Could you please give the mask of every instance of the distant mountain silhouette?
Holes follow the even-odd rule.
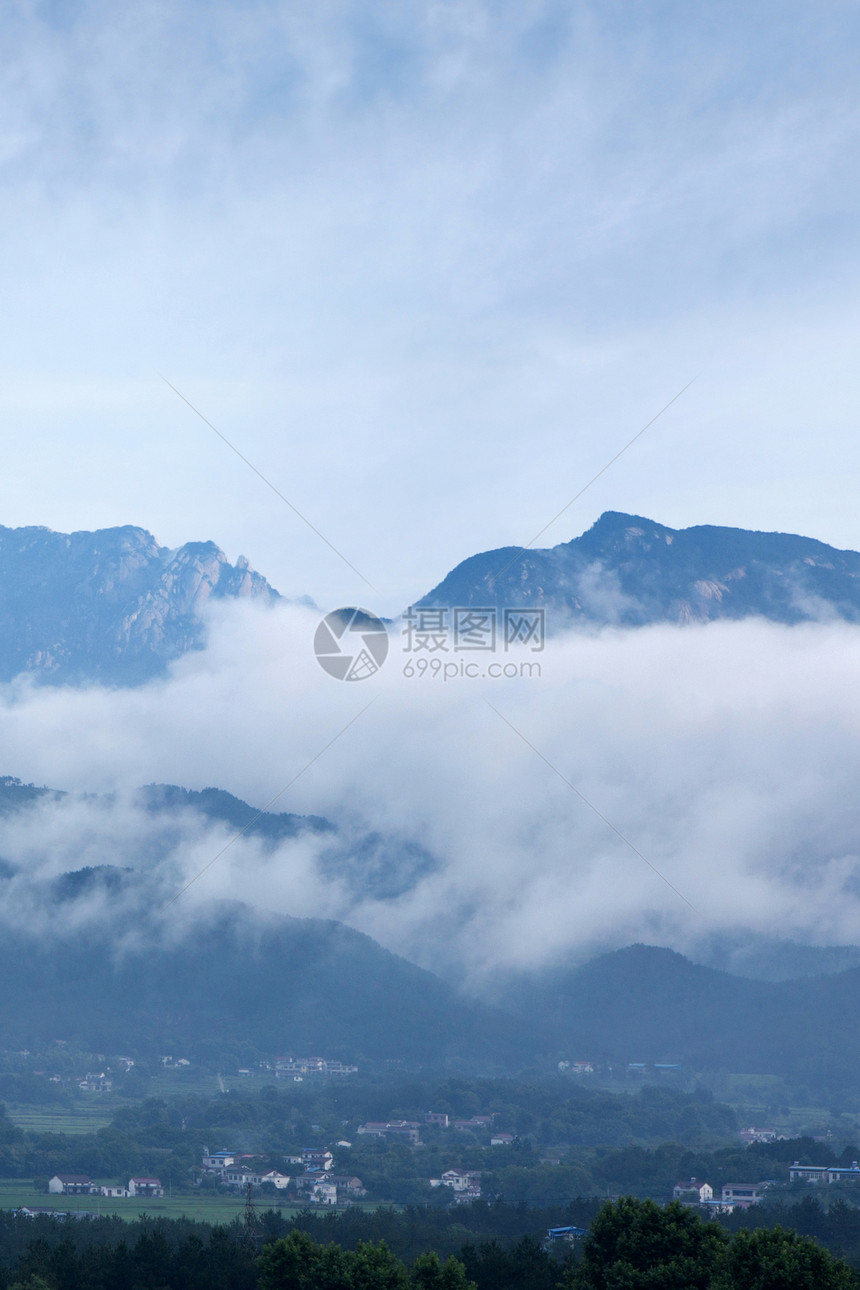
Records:
[[[778,982],[751,980],[698,965],[670,949],[636,945],[598,957],[579,967],[536,974],[511,984],[504,1002],[531,1027],[548,1034],[575,1059],[596,1059],[624,1066],[627,1062],[682,1063],[688,1072],[695,1070],[779,1074],[831,1090],[854,1086],[860,1055],[860,1037],[852,1026],[860,991],[860,966],[841,972]]]
[[[192,542],[170,551],[141,528],[127,526],[90,532],[57,533],[43,527],[0,528],[0,681],[28,672],[41,681],[75,683],[97,680],[113,684],[137,684],[163,672],[169,662],[205,644],[201,610],[210,598],[251,598],[265,602],[278,600],[278,593],[240,557],[234,567],[214,542]]]
[[[529,1063],[587,1059],[622,1067],[629,1063],[681,1063],[686,1071],[780,1074],[826,1092],[852,1087],[860,1057],[860,1038],[852,1024],[860,991],[860,966],[835,970],[857,960],[857,947],[815,948],[787,942],[750,942],[749,962],[781,979],[794,969],[797,979],[755,980],[740,976],[733,942],[703,942],[703,953],[729,955],[735,974],[698,964],[669,949],[638,945],[599,956],[582,965],[512,975],[500,984],[495,1006],[468,1000],[446,983],[339,922],[276,916],[238,904],[194,910],[173,927],[166,903],[175,889],[160,867],[157,837],[152,855],[135,853],[139,867],[105,863],[29,882],[19,909],[22,867],[0,858],[0,909],[6,910],[0,969],[15,985],[0,1001],[0,1031],[16,1046],[57,1038],[75,1040],[98,1051],[172,1051],[181,1041],[191,1057],[298,1047],[345,1056],[514,1071]],[[351,838],[318,817],[262,813],[228,793],[160,785],[142,790],[141,805],[160,816],[215,821],[250,832],[271,846],[289,845],[295,838],[319,838],[321,870],[383,898],[395,898],[436,864],[430,853],[372,834]],[[0,776],[0,818],[44,808],[66,796]]]
[[[544,607],[552,614],[547,626],[584,625],[633,627],[658,622],[685,623],[758,616],[788,624],[827,617],[860,623],[860,553],[839,550],[811,538],[705,525],[677,531],[646,518],[608,511],[582,536],[549,549],[504,548],[475,555],[460,564],[418,604],[429,606]]]
[[[334,832],[334,825],[319,816],[305,816],[289,813],[262,812],[226,791],[214,788],[206,788],[200,791],[190,790],[175,785],[151,784],[140,790],[141,798],[148,811],[162,813],[196,811],[207,819],[224,823],[250,836],[257,836],[276,843],[288,838],[292,838],[307,830],[318,832]],[[0,791],[0,810],[3,799]]]
[[[739,976],[760,980],[778,982],[804,977],[838,973],[854,967],[860,967],[860,945],[819,946],[746,934],[742,936],[723,935],[705,938],[689,955],[695,962]]]
[[[147,1054],[176,1051],[194,1061],[216,1061],[229,1054],[241,1062],[259,1054],[298,1052],[442,1066],[453,1060],[464,1069],[516,1068],[532,1047],[515,1020],[483,1004],[462,999],[450,985],[385,949],[366,935],[334,921],[267,916],[244,905],[228,904],[194,917],[181,935],[159,919],[158,892],[142,875],[104,866],[65,874],[44,885],[42,910],[56,911],[56,930],[49,936],[18,926],[5,928],[0,943],[0,975],[18,984],[0,996],[0,1029],[7,1045],[28,1046],[61,1040],[95,1051]],[[103,909],[103,919],[77,922],[93,900]],[[0,872],[0,900],[5,876]]]
[[[164,823],[166,836],[151,835],[148,848],[135,847],[135,860],[149,869],[158,864],[172,844],[170,823],[174,817],[193,827],[195,817],[202,826],[209,821],[226,825],[231,831],[262,840],[270,849],[303,835],[315,835],[319,840],[317,862],[322,878],[341,881],[353,895],[380,900],[396,899],[416,887],[422,879],[439,868],[439,860],[416,842],[394,835],[343,830],[321,816],[262,811],[226,791],[211,787],[198,791],[167,784],[150,784],[137,791],[137,803]],[[64,793],[23,783],[13,776],[0,776],[0,819],[14,813],[68,796]],[[98,865],[85,871],[88,882],[103,872]],[[0,877],[6,862],[0,858]],[[107,807],[111,799],[102,798]]]

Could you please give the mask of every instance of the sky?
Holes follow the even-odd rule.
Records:
[[[607,509],[630,511],[678,527],[702,522],[805,533],[844,547],[860,547],[857,513],[858,140],[857,3],[561,3],[556,0],[362,0],[358,3],[22,3],[0,14],[0,294],[0,407],[5,428],[0,520],[8,526],[42,524],[61,531],[136,523],[167,545],[212,538],[234,559],[243,553],[282,593],[394,612],[430,589],[460,560],[477,551],[526,542],[690,381],[696,381],[544,537],[546,544],[571,540]],[[166,377],[269,482],[264,482],[170,389]],[[272,490],[277,489],[347,560],[336,555]]]
[[[235,561],[241,553],[284,594],[396,614],[473,552],[530,541],[650,421],[650,428],[546,531],[542,544],[570,541],[606,510],[627,511],[677,527],[705,523],[801,533],[860,549],[857,341],[860,264],[857,61],[860,3],[736,4],[441,0],[414,2],[40,4],[29,0],[0,11],[0,412],[5,430],[0,522],[66,531],[135,523],[169,546],[211,538]],[[789,629],[759,622],[557,637],[542,657],[542,676],[506,682],[417,682],[391,663],[364,688],[334,683],[309,649],[318,616],[304,607],[211,606],[209,648],[177,662],[167,679],[125,692],[8,686],[0,694],[1,771],[79,794],[114,793],[108,806],[76,798],[46,805],[3,836],[3,855],[22,877],[134,856],[159,826],[141,815],[132,791],[148,781],[223,787],[260,807],[289,783],[276,808],[326,815],[355,836],[374,831],[429,848],[438,865],[412,889],[386,902],[325,875],[325,858],[307,841],[271,855],[240,840],[171,909],[179,920],[215,899],[248,899],[273,912],[342,918],[430,968],[444,963],[481,989],[496,975],[639,939],[691,949],[712,935],[786,935],[817,944],[860,942],[860,838],[857,833],[857,629],[830,622]],[[205,868],[229,837],[203,824],[165,852],[162,880],[172,890]]]

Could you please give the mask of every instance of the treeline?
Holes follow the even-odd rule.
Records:
[[[571,1148],[557,1158],[558,1164],[545,1164],[544,1150],[525,1139],[504,1147],[485,1149],[458,1140],[458,1134],[443,1148],[432,1142],[419,1152],[402,1145],[357,1138],[350,1150],[338,1152],[338,1168],[361,1177],[372,1196],[431,1203],[446,1199],[427,1185],[426,1179],[452,1167],[480,1170],[484,1196],[535,1205],[550,1205],[563,1197],[628,1193],[660,1200],[670,1199],[675,1183],[694,1177],[710,1182],[717,1192],[725,1183],[771,1181],[788,1187],[790,1166],[796,1159],[804,1164],[849,1165],[859,1155],[856,1147],[848,1145],[839,1153],[807,1137],[747,1146],[738,1142],[711,1150],[693,1149],[675,1141],[648,1147],[636,1143],[621,1149]],[[860,1185],[855,1192],[860,1203]]]
[[[410,1252],[402,1253],[385,1239],[338,1228],[342,1240],[324,1240],[328,1233],[297,1222],[286,1224],[277,1214],[264,1214],[259,1223],[215,1228],[171,1220],[139,1221],[120,1232],[112,1220],[71,1221],[17,1218],[0,1213],[0,1290],[231,1290],[610,1290],[812,1290],[858,1290],[860,1279],[850,1267],[807,1236],[779,1226],[747,1226],[733,1232],[675,1203],[665,1207],[628,1197],[604,1204],[593,1217],[587,1238],[574,1248],[563,1246],[560,1256],[528,1234],[508,1243],[498,1239],[464,1242],[457,1255],[440,1253],[430,1232],[428,1242],[415,1254],[416,1232],[408,1230],[417,1215],[399,1214],[390,1231],[409,1238]]]
[[[534,1290],[554,1290],[572,1257],[566,1250],[558,1256],[544,1249],[538,1235],[522,1235],[524,1224],[542,1234],[547,1215],[477,1205],[475,1214],[454,1223],[437,1214],[430,1218],[415,1211],[349,1215],[350,1220],[338,1224],[306,1212],[290,1222],[275,1212],[262,1213],[250,1231],[240,1222],[221,1228],[183,1220],[143,1219],[126,1225],[115,1219],[58,1220],[45,1217],[30,1219],[0,1212],[0,1288],[34,1290],[180,1290],[352,1290]],[[557,1211],[549,1217],[570,1217]]]
[[[587,1228],[604,1203],[601,1199],[539,1209],[521,1205],[475,1203],[452,1210],[417,1207],[364,1209],[356,1206],[339,1212],[321,1209],[306,1209],[287,1216],[276,1210],[259,1210],[254,1220],[256,1240],[263,1245],[301,1231],[320,1245],[334,1243],[346,1250],[356,1250],[361,1243],[385,1243],[401,1260],[411,1263],[424,1251],[435,1250],[443,1260],[452,1255],[460,1255],[464,1247],[489,1245],[510,1251],[524,1240],[539,1247],[549,1227],[574,1225]],[[144,1217],[127,1222],[115,1216],[60,1219],[43,1214],[30,1218],[0,1209],[0,1269],[14,1267],[35,1243],[43,1252],[70,1243],[79,1252],[94,1245],[135,1245],[141,1236],[159,1234],[175,1252],[189,1239],[208,1244],[212,1236],[241,1244],[247,1240],[243,1221],[237,1220],[225,1228],[194,1220]]]
[[[694,1144],[729,1137],[738,1127],[735,1112],[704,1089],[691,1093],[648,1085],[630,1096],[580,1087],[570,1078],[552,1076],[531,1081],[503,1079],[414,1080],[403,1084],[358,1084],[351,1080],[317,1086],[271,1085],[255,1095],[233,1092],[215,1097],[198,1096],[146,1101],[117,1111],[113,1126],[127,1133],[150,1132],[157,1127],[163,1135],[159,1145],[167,1145],[165,1135],[185,1124],[185,1131],[231,1138],[237,1134],[252,1135],[258,1149],[289,1149],[299,1140],[306,1143],[319,1134],[337,1139],[364,1121],[400,1118],[422,1122],[426,1111],[446,1112],[453,1119],[494,1112],[493,1129],[560,1145],[619,1145],[633,1138],[654,1141],[668,1138]],[[433,1127],[422,1127],[422,1137],[432,1139]]]
[[[755,1206],[745,1211],[738,1211],[722,1220],[725,1227],[730,1231],[751,1230],[778,1225],[796,1231],[801,1235],[815,1239],[835,1254],[846,1259],[853,1267],[860,1268],[860,1208],[840,1198],[833,1200],[828,1193],[828,1205],[823,1205],[816,1196],[806,1195],[795,1200],[788,1198],[782,1201]]]
[[[790,1165],[796,1160],[802,1164],[847,1167],[859,1156],[857,1147],[849,1144],[839,1153],[808,1136],[769,1143],[737,1144],[708,1151],[689,1149],[678,1143],[664,1143],[652,1148],[633,1144],[621,1150],[596,1154],[587,1164],[593,1190],[630,1193],[662,1199],[670,1195],[675,1183],[695,1177],[710,1183],[716,1191],[729,1182],[752,1183],[769,1180],[781,1185],[788,1185]],[[856,1194],[860,1202],[860,1186]]]

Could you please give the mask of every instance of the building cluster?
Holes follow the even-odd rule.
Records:
[[[259,1188],[265,1182],[271,1182],[277,1190],[287,1190],[291,1182],[291,1177],[273,1169],[263,1171],[256,1169],[249,1162],[258,1160],[256,1156],[249,1154],[244,1155],[231,1151],[225,1150],[210,1152],[208,1148],[204,1148],[201,1162],[203,1173],[218,1180],[222,1184],[230,1187],[245,1188],[249,1185]]]
[[[359,1126],[357,1131],[359,1135],[378,1138],[404,1141],[414,1146],[421,1146],[420,1132],[423,1124],[417,1121],[390,1120],[383,1122],[368,1122]],[[439,1129],[452,1129],[456,1131],[482,1133],[490,1131],[496,1114],[474,1115],[468,1118],[455,1119],[443,1112],[428,1112],[424,1116],[423,1125]],[[513,1135],[497,1134],[491,1140],[491,1145],[505,1145],[513,1141]]]
[[[274,1070],[276,1078],[291,1078],[297,1081],[310,1077],[342,1078],[356,1074],[358,1070],[358,1066],[345,1064],[339,1061],[320,1057],[301,1057],[282,1056],[274,1058]]]
[[[750,1127],[740,1131],[738,1136],[745,1144],[749,1145],[753,1143],[770,1143],[780,1140],[785,1140],[784,1135],[777,1135],[775,1130]]]
[[[286,1163],[301,1166],[301,1172],[288,1176],[275,1169],[261,1170],[248,1163],[257,1158],[225,1150],[214,1152],[205,1149],[202,1158],[202,1168],[205,1173],[216,1177],[224,1185],[241,1189],[271,1183],[278,1191],[287,1192],[308,1203],[334,1205],[355,1199],[367,1194],[360,1178],[335,1173],[333,1169],[334,1157],[328,1149],[305,1148],[299,1156],[284,1157]]]
[[[83,1079],[78,1080],[78,1087],[86,1091],[103,1093],[112,1091],[113,1086],[113,1082],[108,1073],[103,1072],[88,1072]]]
[[[646,1062],[632,1061],[615,1066],[605,1062],[599,1063],[589,1059],[579,1060],[560,1060],[557,1064],[558,1073],[577,1076],[591,1076],[598,1074],[604,1077],[615,1078],[619,1077],[642,1078],[647,1076],[666,1077],[679,1075],[683,1069],[682,1064],[667,1062]]]
[[[400,1120],[391,1120],[384,1122],[368,1122],[359,1126],[357,1130],[359,1135],[374,1138],[407,1142],[415,1147],[421,1145],[420,1134],[421,1126],[419,1122]]]
[[[860,1163],[853,1161],[850,1167],[809,1166],[805,1166],[796,1161],[789,1168],[789,1182],[802,1182],[818,1184],[831,1184],[843,1182],[855,1183],[860,1181]]]
[[[715,1211],[730,1213],[735,1209],[747,1209],[763,1201],[766,1189],[773,1184],[771,1180],[755,1184],[745,1183],[726,1183],[720,1190],[719,1198],[715,1197],[713,1186],[692,1177],[689,1181],[677,1183],[673,1190],[673,1199],[686,1205],[705,1206]]]
[[[88,1071],[82,1075],[72,1075],[56,1073],[48,1074],[45,1070],[37,1069],[32,1070],[33,1075],[46,1077],[52,1084],[76,1084],[81,1091],[97,1093],[110,1093],[113,1088],[113,1068],[109,1065],[100,1070]],[[126,1073],[134,1067],[135,1063],[131,1057],[121,1056],[113,1059],[115,1066],[121,1073]],[[19,1057],[29,1057],[28,1049],[14,1053]],[[103,1061],[103,1055],[95,1055],[99,1061]]]
[[[131,1177],[126,1185],[100,1185],[84,1174],[56,1174],[48,1182],[48,1193],[55,1195],[94,1195],[114,1198],[159,1197],[163,1196],[164,1190],[160,1180],[154,1177]]]
[[[744,1209],[763,1201],[766,1189],[774,1185],[773,1179],[756,1183],[730,1183],[722,1186],[719,1197],[715,1197],[714,1188],[708,1183],[692,1178],[688,1181],[677,1183],[673,1190],[673,1198],[686,1205],[703,1206],[729,1213],[734,1209]],[[789,1182],[822,1185],[841,1183],[860,1183],[860,1162],[854,1161],[848,1166],[802,1165],[796,1160],[789,1168]],[[771,1137],[751,1139],[757,1141],[773,1141]],[[751,1130],[751,1132],[771,1132]]]

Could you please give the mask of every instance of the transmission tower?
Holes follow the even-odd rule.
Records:
[[[256,1252],[262,1244],[262,1235],[253,1197],[253,1185],[248,1182],[246,1190],[246,1197],[244,1209],[244,1238],[247,1244]]]

